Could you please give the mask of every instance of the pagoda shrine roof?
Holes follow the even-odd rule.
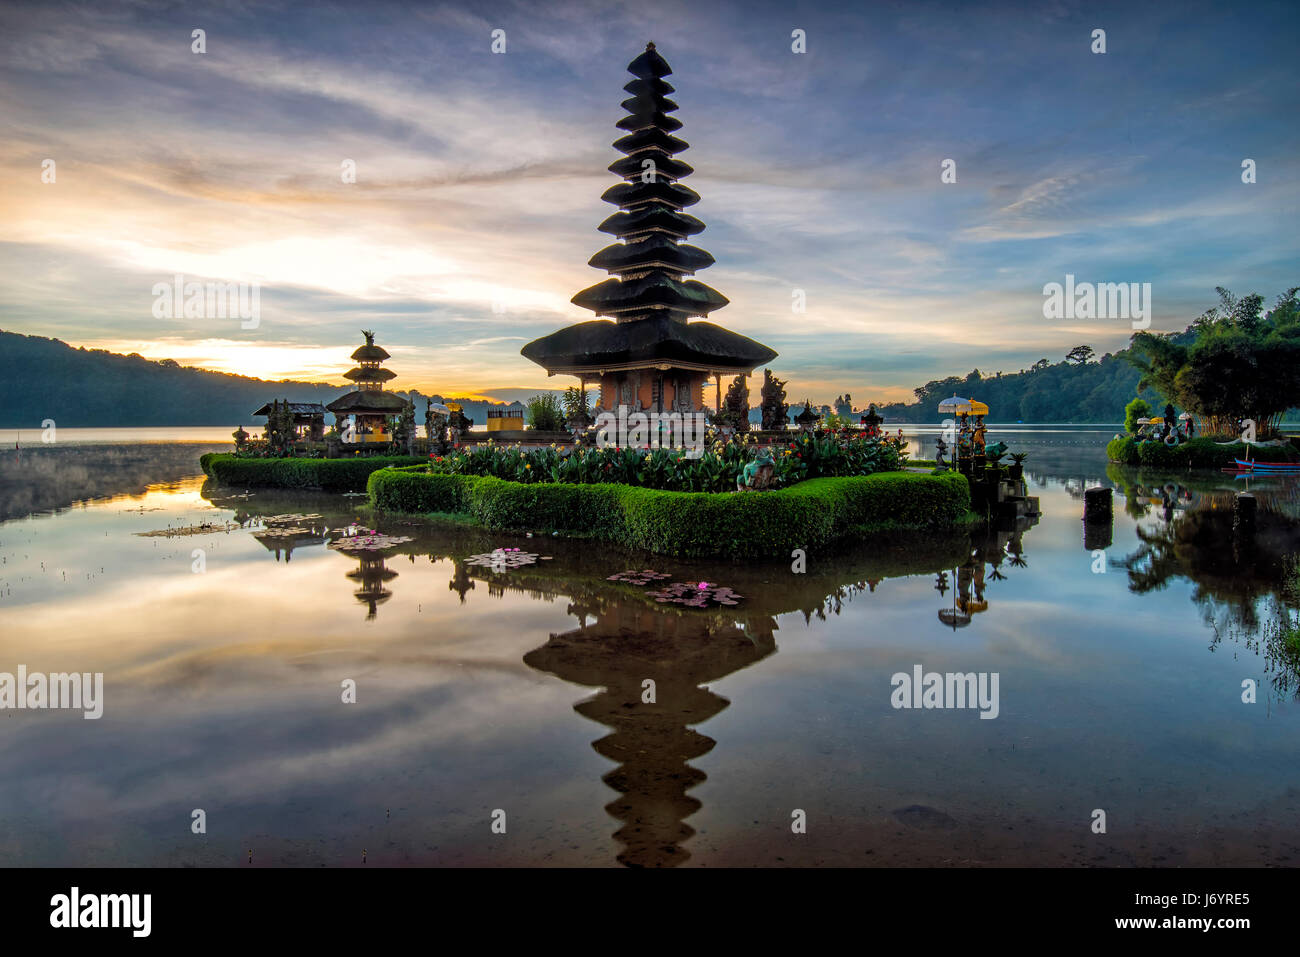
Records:
[[[389,353],[381,347],[371,344],[366,344],[359,347],[351,354],[351,358],[355,361],[384,361],[391,357]]]
[[[666,61],[657,51],[653,43],[648,43],[645,51],[631,62],[627,68],[628,72],[639,79],[657,79],[671,74],[672,70]]]
[[[395,393],[371,390],[352,391],[326,405],[328,411],[341,414],[358,413],[376,413],[385,414],[402,412],[406,405],[406,400]]]
[[[542,365],[551,372],[595,371],[657,366],[726,371],[748,371],[773,359],[778,353],[763,344],[706,321],[681,322],[662,316],[621,323],[608,320],[593,320],[574,324],[528,344],[521,351],[525,357]]]
[[[645,317],[662,310],[679,319],[703,316],[728,304],[729,300],[705,284],[694,280],[678,280],[662,272],[654,271],[639,278],[609,279],[579,292],[571,300],[574,304],[590,309],[599,315]]]
[[[372,368],[358,367],[343,373],[344,377],[355,382],[383,382],[396,378],[396,373],[384,368]]]
[[[706,251],[696,246],[677,243],[663,233],[653,233],[640,242],[616,243],[606,247],[591,257],[589,265],[615,273],[621,273],[657,267],[678,274],[690,274],[715,263],[714,257]]]
[[[325,406],[319,403],[299,402],[287,402],[289,409],[295,416],[304,416],[323,415],[326,411]],[[249,414],[256,416],[270,415],[272,402],[268,402],[257,410]]]
[[[661,179],[657,179],[652,182],[622,182],[610,187],[601,196],[602,200],[625,209],[654,202],[678,208],[693,205],[701,200],[699,194],[690,188],[682,184]]]
[[[696,217],[657,204],[653,204],[630,211],[622,211],[612,214],[597,227],[599,231],[625,238],[654,230],[682,237],[698,234],[706,228],[704,223]]]

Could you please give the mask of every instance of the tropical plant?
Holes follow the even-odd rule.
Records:
[[[1131,435],[1136,433],[1138,429],[1138,419],[1149,416],[1152,408],[1147,401],[1139,397],[1129,402],[1125,407],[1124,427],[1126,432]]]
[[[525,417],[528,424],[534,429],[540,431],[563,431],[565,427],[565,414],[557,397],[552,393],[543,393],[534,396],[525,403]]]
[[[566,389],[562,397],[562,404],[565,420],[570,423],[584,427],[592,422],[589,398],[584,388],[572,386]]]
[[[823,416],[821,420],[821,426],[823,429],[835,431],[846,429],[852,425],[851,420],[847,414],[839,412],[833,412]]]
[[[1270,436],[1287,410],[1300,404],[1300,286],[1286,290],[1267,314],[1262,314],[1263,300],[1258,294],[1239,298],[1219,287],[1220,304],[1205,311],[1183,333],[1163,334],[1140,332],[1133,336],[1130,361],[1142,371],[1139,388],[1152,387],[1168,400],[1195,415],[1201,435],[1238,435],[1243,420],[1253,420],[1258,437]]]

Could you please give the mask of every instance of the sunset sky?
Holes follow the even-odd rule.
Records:
[[[1100,352],[1122,349],[1132,331],[1126,320],[1044,320],[1043,284],[1065,280],[1152,283],[1155,330],[1181,328],[1216,300],[1215,285],[1272,299],[1300,279],[1296,4],[1009,4],[682,2],[484,2],[439,4],[4,4],[0,19],[0,328],[242,374],[338,381],[365,327],[393,354],[394,388],[516,397],[569,384],[519,356],[523,343],[590,316],[568,298],[605,277],[585,261],[611,239],[595,228],[613,209],[598,198],[609,184],[627,64],[652,39],[671,65],[699,217],[709,226],[695,241],[718,259],[698,277],[732,300],[711,319],[779,350],[773,367],[795,398],[904,399],[919,383],[972,369],[1014,371],[1087,342]],[[262,319],[254,331],[233,320],[155,319],[152,286],[179,273],[189,279],[260,282]],[[941,162],[956,160],[957,183],[940,183]],[[1106,54],[1090,52],[1094,28],[1106,30]],[[506,53],[491,53],[492,30],[506,30]],[[193,29],[206,30],[206,54],[191,52]],[[1258,182],[1243,184],[1241,162],[1255,160]],[[806,30],[807,53],[791,52],[794,29]],[[341,163],[356,161],[356,183],[341,182]],[[793,290],[806,292],[807,312],[791,312]],[[56,161],[56,182],[41,182],[44,159]]]

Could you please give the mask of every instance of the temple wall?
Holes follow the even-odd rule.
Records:
[[[649,369],[606,374],[602,377],[599,386],[598,409],[614,411],[618,408],[622,382],[629,376],[639,375],[640,380],[636,396],[640,410],[653,410],[654,404],[652,400],[654,383],[659,376],[663,376],[663,406],[666,411],[673,410],[676,397],[673,381],[676,375],[672,370],[663,373]],[[690,400],[692,410],[699,411],[712,408],[711,399],[705,401],[709,397],[710,379],[706,374],[697,372],[680,374],[687,380],[686,390]]]

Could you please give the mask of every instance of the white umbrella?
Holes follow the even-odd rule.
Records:
[[[1150,424],[1151,420],[1149,417],[1141,417],[1135,420],[1137,424],[1142,425]]]
[[[449,415],[451,411],[446,405],[439,403],[430,403],[429,408],[432,412],[445,415]]]
[[[1188,412],[1185,411],[1178,416],[1179,420],[1190,420],[1194,417]]]
[[[938,411],[941,413],[954,413],[969,412],[972,406],[970,400],[965,398],[960,397],[954,394],[952,397],[944,400],[939,404]]]

